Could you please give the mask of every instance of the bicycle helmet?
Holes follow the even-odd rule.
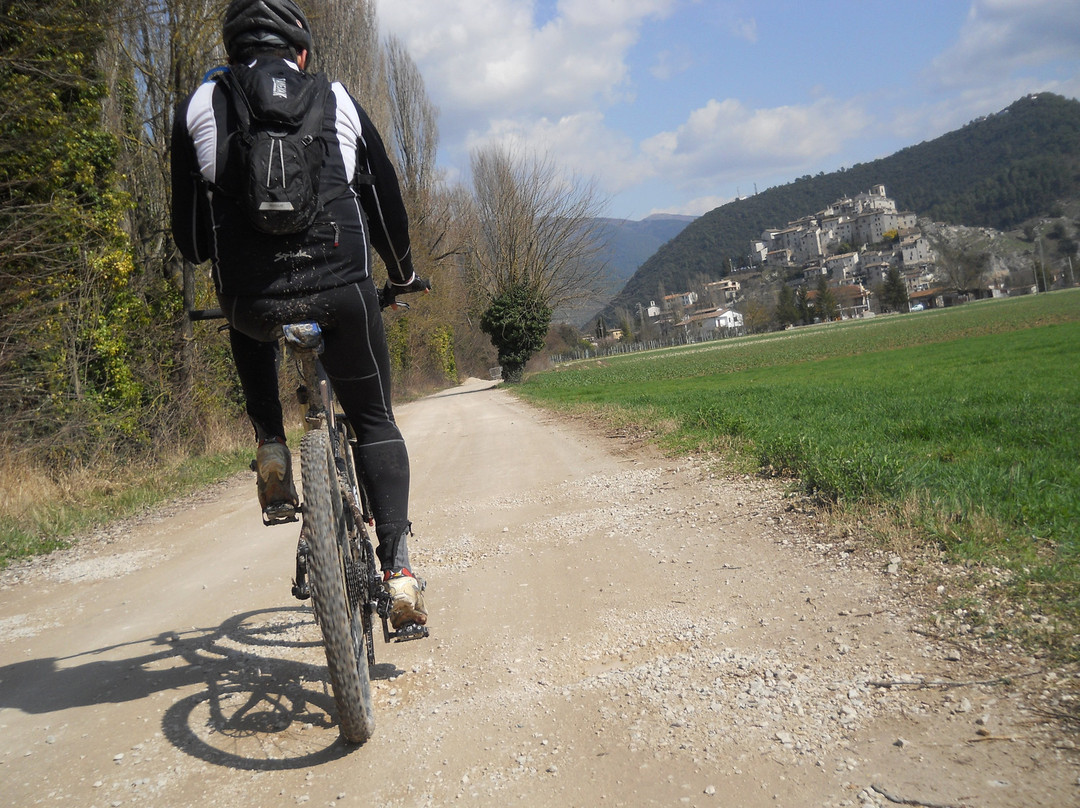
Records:
[[[311,50],[312,40],[308,21],[298,4],[292,0],[232,0],[226,10],[222,32],[226,52],[233,57],[251,49],[289,47],[296,51]]]

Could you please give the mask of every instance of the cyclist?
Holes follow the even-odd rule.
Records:
[[[340,83],[332,82],[325,105],[312,104],[308,115],[322,115],[323,156],[318,188],[322,209],[311,226],[294,235],[268,235],[251,225],[235,199],[219,190],[229,168],[229,140],[239,125],[227,88],[219,81],[207,80],[176,108],[172,144],[172,229],[178,249],[193,264],[210,260],[218,299],[228,321],[230,345],[258,445],[255,465],[259,503],[270,522],[292,515],[298,505],[283,422],[277,375],[281,324],[312,319],[323,325],[325,345],[322,361],[343,410],[357,431],[357,469],[368,491],[376,523],[377,553],[387,588],[395,600],[390,618],[395,630],[408,623],[426,624],[423,588],[411,571],[407,539],[412,533],[408,513],[410,471],[407,450],[391,409],[389,358],[377,292],[372,277],[369,246],[373,246],[387,266],[391,293],[419,291],[427,285],[413,272],[407,216],[395,171],[380,137],[364,110]],[[274,77],[275,89],[299,98],[316,83],[311,73],[312,37],[307,18],[294,0],[231,0],[224,17],[223,39],[233,77],[256,97],[259,77]]]

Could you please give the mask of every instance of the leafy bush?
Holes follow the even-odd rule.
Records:
[[[493,299],[480,321],[481,329],[490,336],[498,351],[498,357],[503,370],[503,378],[508,382],[519,382],[528,359],[543,348],[553,311],[538,293],[524,285],[515,285]]]

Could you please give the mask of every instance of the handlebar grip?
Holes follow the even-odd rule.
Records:
[[[221,308],[211,308],[213,309],[191,310],[187,312],[188,318],[192,321],[222,319],[226,318]]]

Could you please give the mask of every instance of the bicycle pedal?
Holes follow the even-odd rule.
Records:
[[[267,506],[263,511],[263,522],[265,526],[271,526],[289,523],[298,521],[297,512],[299,508],[289,503],[280,503]]]
[[[397,631],[390,633],[390,638],[395,642],[404,642],[421,639],[429,637],[429,631],[426,625],[420,625],[416,623],[410,622],[402,625]]]

